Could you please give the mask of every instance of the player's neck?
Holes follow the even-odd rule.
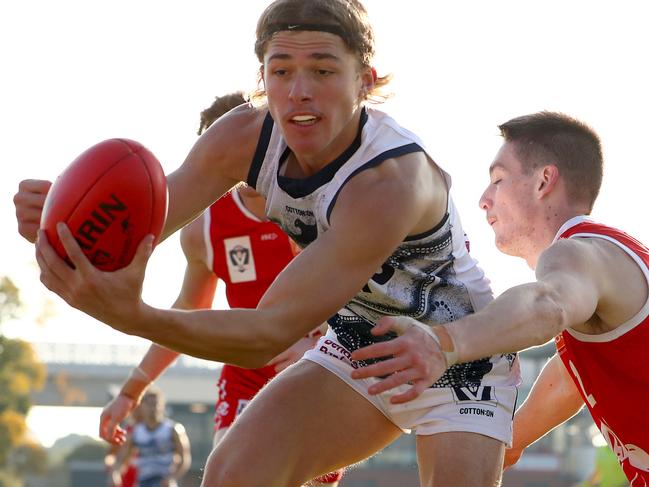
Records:
[[[523,257],[526,261],[529,267],[534,270],[541,253],[553,244],[561,227],[572,218],[584,214],[583,208],[577,208],[564,205],[560,205],[553,207],[548,207],[543,217],[539,219],[535,226],[534,237],[531,239],[529,252]]]
[[[162,423],[162,419],[156,418],[152,418],[144,421],[145,426],[148,430],[152,431],[159,427]]]

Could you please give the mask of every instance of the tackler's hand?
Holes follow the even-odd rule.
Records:
[[[141,299],[142,286],[147,262],[152,252],[153,235],[147,235],[140,243],[132,262],[127,266],[114,272],[104,272],[94,267],[84,254],[67,226],[60,222],[56,227],[59,238],[73,267],[60,257],[49,243],[44,230],[39,230],[36,245],[36,259],[41,270],[40,280],[49,289],[57,294],[69,304],[118,330],[128,332],[130,323],[137,323],[138,314],[145,305]]]
[[[507,469],[518,462],[520,458],[524,451],[524,448],[506,448],[505,452],[503,465],[503,469]]]
[[[112,444],[119,445],[123,444],[126,440],[127,433],[125,429],[120,426],[120,423],[126,419],[130,413],[134,410],[137,405],[133,399],[120,394],[106,405],[103,410],[100,417],[99,434],[102,439]]]
[[[393,404],[408,402],[416,398],[439,379],[446,369],[457,360],[452,339],[444,327],[440,326],[430,327],[408,317],[383,317],[372,330],[372,334],[376,336],[383,335],[391,331],[397,333],[398,337],[392,340],[377,343],[358,349],[352,353],[352,360],[357,361],[382,358],[385,360],[352,371],[352,378],[359,379],[373,377],[382,377],[382,380],[369,387],[368,392],[373,395],[381,393],[409,383],[410,388],[404,392],[392,396],[390,400]]]

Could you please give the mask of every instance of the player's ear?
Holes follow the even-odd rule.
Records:
[[[541,167],[539,171],[539,175],[537,185],[537,192],[540,198],[547,196],[555,187],[558,181],[559,177],[559,170],[557,166],[552,164]]]
[[[360,71],[361,83],[360,97],[363,101],[368,98],[369,93],[371,93],[375,86],[377,78],[377,74],[375,68],[367,66],[363,66]]]

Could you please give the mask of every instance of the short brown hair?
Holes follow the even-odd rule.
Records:
[[[525,171],[529,172],[545,164],[555,164],[567,183],[568,196],[577,202],[587,204],[590,212],[600,190],[603,173],[603,157],[600,139],[594,130],[583,122],[562,113],[543,111],[512,119],[499,126],[500,132],[506,142],[512,143]]]
[[[216,120],[229,111],[242,104],[248,102],[243,92],[233,92],[219,97],[217,96],[211,106],[202,111],[200,115],[200,125],[198,131],[198,135],[200,135],[212,125]]]
[[[264,56],[268,43],[276,32],[287,29],[277,28],[284,25],[307,25],[314,26],[312,30],[324,30],[335,33],[340,36],[348,49],[356,55],[362,67],[371,67],[375,52],[375,39],[373,29],[369,21],[367,11],[361,2],[357,0],[274,0],[265,10],[259,18],[256,31],[255,53],[259,61],[263,64]],[[383,101],[390,96],[382,93],[380,89],[389,83],[391,75],[376,78],[374,89],[366,95],[366,99],[375,102]],[[264,95],[263,91],[254,94],[255,99]]]

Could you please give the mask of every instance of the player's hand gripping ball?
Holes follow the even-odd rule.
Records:
[[[163,228],[167,212],[167,188],[165,175],[159,162],[151,152],[139,143],[128,139],[109,139],[92,146],[73,161],[52,185],[45,201],[41,219],[41,224],[51,245],[62,258],[68,259],[55,228],[58,222],[66,223],[86,256],[98,268],[105,271],[117,270],[130,263],[142,238],[148,234],[154,234],[156,243]]]

